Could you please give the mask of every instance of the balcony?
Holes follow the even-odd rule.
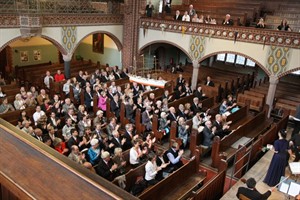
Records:
[[[228,26],[208,24],[202,24],[190,22],[186,22],[169,20],[149,18],[141,18],[140,23],[140,28],[143,29],[159,30],[160,31],[173,32],[181,34],[195,35],[199,35],[204,36],[210,38],[216,38],[235,41],[268,45],[286,47],[300,49],[300,33],[294,32],[279,31],[275,30],[265,29],[260,29],[248,27],[234,26]]]

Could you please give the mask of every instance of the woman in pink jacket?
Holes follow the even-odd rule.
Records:
[[[107,97],[105,92],[103,90],[100,94],[100,96],[98,102],[98,108],[105,112],[106,112],[106,103]]]

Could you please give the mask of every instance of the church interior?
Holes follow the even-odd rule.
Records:
[[[199,200],[300,199],[300,161],[300,0],[74,0],[0,0],[0,199],[7,200],[40,199],[162,199]],[[254,186],[249,183],[254,178]]]

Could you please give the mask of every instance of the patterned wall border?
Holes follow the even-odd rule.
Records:
[[[188,22],[177,21],[167,20],[162,20],[147,18],[141,18],[140,23],[140,28],[157,30],[161,30],[163,26],[164,31],[182,33],[182,29],[186,29],[185,34],[196,35],[203,35],[208,37],[224,39],[231,40],[235,40],[236,36],[237,41],[261,44],[268,45],[273,45],[294,48],[300,48],[300,33],[294,32],[288,32],[272,30],[264,29],[259,29],[247,27],[228,26],[224,26],[207,24],[203,24]]]
[[[211,53],[203,57],[199,60],[199,63],[212,56],[214,56],[218,54],[221,54],[226,53],[239,55],[244,57],[248,59],[250,59],[256,63],[256,65],[258,65],[269,77],[271,74],[271,72],[262,64],[255,59],[249,56],[239,52],[231,51],[219,51],[217,52]]]
[[[279,79],[287,75],[293,73],[291,72],[299,71],[300,69],[300,67],[299,67],[292,69],[280,74],[279,73],[278,79]]]
[[[77,15],[71,14],[65,15],[59,14],[57,15],[43,15],[41,16],[42,26],[46,27],[50,27],[79,25],[83,26],[96,25],[110,25],[123,24],[123,15],[109,15],[111,14],[103,15],[92,15],[94,14],[86,15],[81,15],[83,14]],[[3,28],[9,28],[20,27],[19,15],[8,15],[4,14],[6,15],[0,15],[0,27]]]

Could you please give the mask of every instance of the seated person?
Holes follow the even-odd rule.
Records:
[[[177,142],[174,142],[172,145],[172,146],[169,150],[165,152],[166,158],[167,156],[169,163],[170,161],[170,167],[174,168],[172,169],[175,170],[176,170],[182,166],[183,166],[183,164],[181,160],[181,156],[182,156],[184,152],[183,150],[179,150],[179,146]]]
[[[13,111],[15,110],[13,106],[9,103],[8,104],[8,99],[6,98],[4,98],[1,105],[0,106],[0,114],[1,114],[5,113],[9,111]]]
[[[268,199],[268,198],[271,194],[274,189],[274,188],[269,189],[268,191],[263,194],[262,194],[256,190],[255,185],[256,187],[256,182],[254,178],[249,178],[246,182],[247,188],[245,187],[239,187],[236,195],[240,200],[240,195],[242,195],[252,200],[264,200]]]
[[[157,173],[163,169],[163,168],[167,167],[169,163],[165,163],[160,165],[161,166],[157,166],[156,161],[156,155],[154,153],[150,153],[148,156],[148,160],[145,166],[145,178],[146,182],[150,185],[154,185],[155,184],[159,181],[156,177]]]

